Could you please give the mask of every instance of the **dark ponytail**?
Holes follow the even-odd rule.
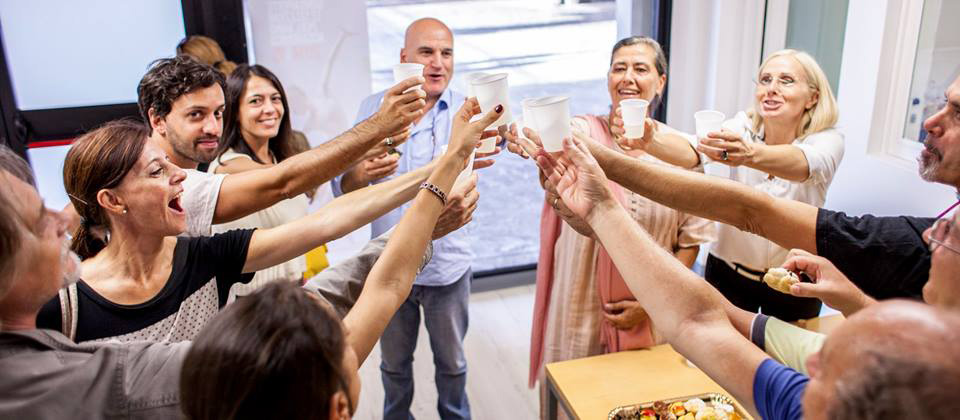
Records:
[[[84,135],[75,142],[66,156],[63,173],[64,184],[72,204],[82,220],[74,235],[71,249],[83,259],[92,257],[105,247],[109,239],[109,221],[97,198],[99,191],[116,187],[139,160],[147,137],[147,130],[144,124],[130,120],[112,121]]]

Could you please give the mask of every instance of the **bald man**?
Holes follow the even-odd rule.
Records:
[[[414,390],[412,361],[420,323],[421,309],[434,356],[439,415],[445,419],[470,418],[470,411],[466,391],[466,363],[462,344],[468,325],[468,303],[473,255],[469,239],[470,228],[458,230],[435,242],[433,259],[418,276],[408,299],[392,319],[380,341],[382,353],[381,373],[385,392],[384,419],[408,419]],[[396,147],[399,153],[389,153],[361,162],[333,182],[334,194],[338,195],[395,177],[424,165],[440,154],[447,143],[453,116],[466,97],[448,88],[454,69],[454,45],[452,32],[443,22],[429,17],[413,22],[406,30],[404,47],[400,51],[400,62],[424,64],[426,113],[415,121],[408,141]],[[378,236],[397,223],[408,204],[372,222],[372,236]],[[364,99],[356,120],[363,120],[376,111],[384,94],[380,92]],[[462,203],[471,210],[465,216],[469,219],[478,199],[473,178],[470,190],[462,194]]]

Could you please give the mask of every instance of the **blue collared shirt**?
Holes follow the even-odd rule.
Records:
[[[443,145],[447,145],[452,126],[453,117],[465,100],[464,96],[448,88],[428,113],[414,126],[410,138],[397,148],[403,153],[398,162],[398,168],[395,174],[373,182],[382,182],[425,165],[441,154]],[[471,266],[474,256],[471,244],[468,225],[435,241],[433,258],[416,279],[414,284],[426,286],[442,286],[451,284],[461,278]],[[403,214],[411,206],[409,201],[372,222],[372,237],[377,237],[391,228],[399,222]],[[357,123],[371,116],[378,110],[385,92],[380,92],[366,98],[361,104],[357,118]],[[333,180],[332,187],[335,197],[344,193],[340,187],[342,174]]]

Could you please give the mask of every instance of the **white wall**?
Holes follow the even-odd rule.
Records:
[[[933,217],[955,201],[954,190],[946,186],[922,181],[917,174],[916,164],[881,155],[868,153],[879,74],[890,69],[881,60],[883,45],[878,40],[884,39],[888,0],[850,0],[840,77],[839,99],[840,115],[839,128],[845,134],[846,144],[845,156],[829,192],[825,207],[854,214],[870,213],[884,215],[904,214]],[[910,84],[910,80],[900,80],[895,82]]]
[[[679,0],[673,3],[670,68],[668,74],[669,93],[667,115],[667,123],[673,127],[688,132],[694,132],[693,113],[703,109],[716,109],[731,117],[738,111],[746,109],[751,104],[753,88],[752,78],[756,75],[760,62],[760,52],[763,36],[764,0],[719,0],[707,2],[699,0]]]
[[[284,85],[290,108],[291,121],[294,128],[304,132],[312,145],[318,145],[332,139],[352,126],[360,103],[371,91],[368,32],[365,1],[265,0],[247,0],[245,4],[254,60],[274,72]],[[332,263],[352,254],[369,240],[370,230],[365,227],[329,245],[329,258]],[[333,199],[329,184],[322,185],[310,207],[313,211]]]

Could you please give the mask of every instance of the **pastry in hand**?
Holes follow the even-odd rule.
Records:
[[[786,269],[777,267],[779,268],[770,268],[763,277],[762,281],[770,287],[785,294],[790,294],[790,288],[792,285],[800,282],[799,276],[795,273]]]

